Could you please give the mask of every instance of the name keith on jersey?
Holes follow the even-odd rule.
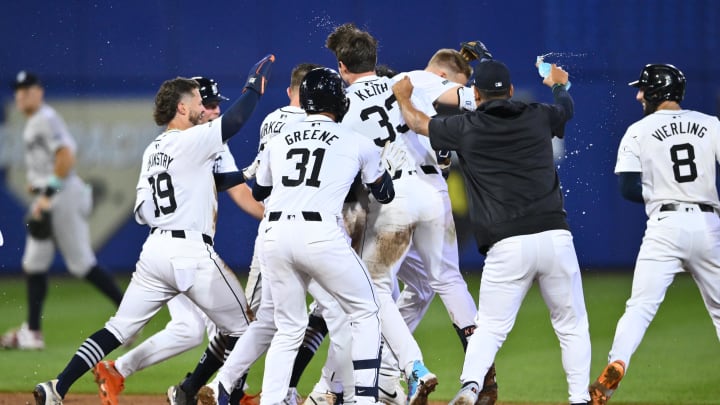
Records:
[[[707,128],[695,122],[681,122],[674,122],[657,128],[651,135],[658,140],[661,141],[675,135],[689,134],[698,136],[701,139],[707,131]]]

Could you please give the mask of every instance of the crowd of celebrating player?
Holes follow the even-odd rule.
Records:
[[[136,189],[135,220],[150,229],[133,276],[114,316],[82,343],[57,378],[38,384],[33,391],[37,405],[61,404],[73,383],[92,369],[103,405],[117,405],[128,375],[201,344],[206,332],[210,343],[193,371],[166,392],[169,404],[248,404],[258,398],[243,391],[250,366],[267,352],[259,404],[298,404],[298,378],[327,334],[331,341],[326,363],[305,404],[373,403],[425,405],[439,380],[427,365],[413,332],[436,293],[442,301],[466,353],[454,405],[494,405],[498,396],[494,360],[512,327],[526,292],[537,281],[560,344],[570,404],[605,404],[615,391],[673,276],[684,269],[693,273],[720,337],[720,205],[714,185],[714,168],[720,154],[720,122],[715,118],[679,108],[685,91],[685,77],[673,65],[647,65],[635,86],[647,117],[629,128],[621,143],[616,167],[624,197],[647,205],[648,231],[638,259],[632,296],[618,326],[607,368],[590,384],[590,336],[579,266],[566,216],[552,149],[552,137],[562,138],[575,107],[567,88],[568,73],[554,64],[542,82],[552,90],[553,104],[515,102],[509,68],[493,57],[481,41],[463,42],[460,50],[439,49],[422,69],[399,73],[377,66],[377,39],[350,23],[331,31],[325,46],[337,57],[337,70],[302,62],[293,69],[287,91],[290,104],[269,113],[261,125],[257,157],[241,171],[225,143],[244,126],[266,89],[275,55],[268,55],[251,68],[242,94],[221,115],[218,83],[204,76],[166,80],[155,95],[154,121],[166,129],[146,147]],[[260,221],[246,290],[212,248],[218,211],[217,193],[227,190],[239,207]],[[477,307],[459,270],[458,247],[446,176],[454,152],[468,193],[470,219],[480,252],[486,256]],[[62,195],[73,190],[73,172],[47,164],[30,175],[37,196],[32,215],[62,208]],[[115,361],[104,358],[132,338],[167,302],[172,319],[165,329]],[[41,296],[47,266],[39,249],[48,243],[30,234],[24,262],[37,298]],[[3,345],[39,349],[39,307],[28,325],[2,339]],[[114,290],[89,253],[74,273],[85,276],[112,298]],[[19,76],[15,89],[21,93],[37,84],[35,76]],[[74,151],[70,136],[62,136],[55,150]],[[314,299],[309,312],[305,304],[308,292]],[[670,166],[657,163],[655,156],[666,157]],[[39,114],[53,115],[47,106]]]

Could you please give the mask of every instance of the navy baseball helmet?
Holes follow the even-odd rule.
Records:
[[[336,122],[340,122],[349,109],[349,99],[346,97],[343,80],[337,72],[328,68],[316,68],[307,73],[301,83],[299,93],[300,105],[308,114],[326,112],[334,114]]]
[[[215,102],[219,103],[220,102],[229,100],[229,99],[221,95],[218,88],[218,84],[212,79],[200,76],[196,76],[191,78],[199,83],[199,90],[203,104]]]
[[[644,98],[647,102],[654,103],[659,103],[666,100],[670,101],[681,102],[685,96],[686,81],[685,77],[681,71],[674,66],[669,64],[648,64],[642,70],[639,79],[629,83],[630,86],[640,88],[644,93]]]

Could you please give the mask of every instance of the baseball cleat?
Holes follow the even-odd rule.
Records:
[[[475,405],[493,405],[496,403],[498,396],[498,387],[495,376],[496,378],[495,364],[493,363],[484,378],[483,387],[479,394]]]
[[[621,360],[617,360],[608,364],[598,378],[589,386],[589,391],[591,398],[590,405],[606,405],[612,395],[617,388],[625,373],[625,363]]]
[[[301,397],[298,392],[296,387],[290,387],[282,403],[284,405],[297,405],[303,403],[303,401]]]
[[[266,85],[270,75],[271,68],[275,60],[275,56],[272,54],[268,54],[253,66],[249,73],[243,92],[249,88],[255,90],[259,95],[263,95],[265,91]]]
[[[388,405],[406,405],[406,397],[404,388],[400,383],[400,376],[387,375],[382,373],[379,374],[378,385],[378,401]]]
[[[63,401],[62,397],[57,393],[56,387],[58,380],[54,378],[53,380],[46,382],[41,383],[36,386],[33,392],[33,397],[34,395],[36,405],[62,405]]]
[[[197,398],[188,394],[181,388],[181,384],[177,384],[168,388],[167,395],[167,402],[171,405],[197,405]]]
[[[477,402],[480,390],[478,384],[474,382],[469,382],[464,384],[460,391],[456,395],[449,403],[449,405],[473,405]]]
[[[40,331],[34,331],[29,329],[27,323],[23,323],[19,328],[14,328],[6,332],[0,339],[0,347],[8,349],[31,350],[43,350],[45,346],[43,335]]]
[[[331,392],[326,392],[312,391],[303,403],[303,405],[334,405],[337,398],[335,394]]]
[[[124,389],[124,382],[125,378],[116,370],[114,361],[100,361],[92,370],[98,387],[98,391],[102,405],[118,405],[119,403],[118,397]]]
[[[408,405],[426,405],[428,401],[428,395],[434,391],[438,383],[437,376],[430,372],[421,361],[416,360],[413,365],[413,370],[411,375],[408,379]]]

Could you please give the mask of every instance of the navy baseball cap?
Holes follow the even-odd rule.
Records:
[[[474,75],[474,84],[477,89],[487,91],[500,91],[509,89],[511,84],[510,77],[510,72],[505,64],[496,60],[488,60],[477,64]]]
[[[22,88],[27,88],[36,85],[40,86],[41,82],[39,78],[36,74],[22,70],[17,74],[12,86],[14,90]]]

